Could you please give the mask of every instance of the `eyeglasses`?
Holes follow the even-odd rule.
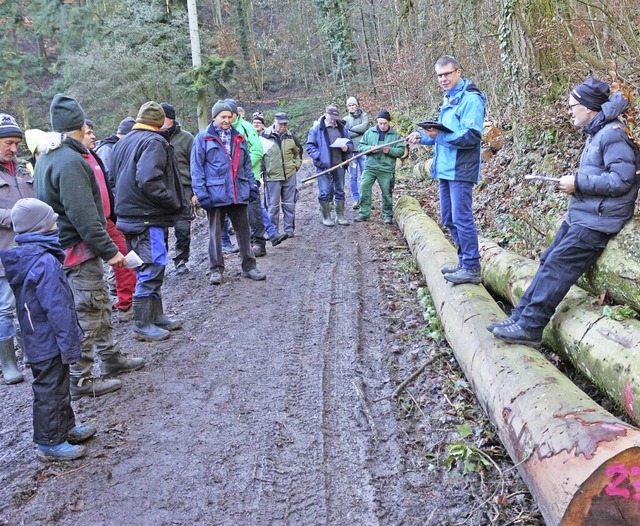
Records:
[[[455,69],[450,71],[441,73],[436,73],[436,77],[439,79],[442,79],[450,77],[452,74],[458,71],[459,71],[459,69]]]
[[[571,111],[574,107],[578,106],[582,106],[581,105],[580,103],[573,103],[575,104],[570,104],[568,105],[568,109]]]

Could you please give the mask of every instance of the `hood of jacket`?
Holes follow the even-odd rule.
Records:
[[[604,127],[608,123],[616,119],[630,108],[630,104],[619,92],[613,94],[607,102],[603,104],[600,113],[599,111],[589,124],[583,128],[583,132],[589,135],[594,135]]]
[[[58,228],[45,233],[27,233],[16,235],[16,242],[20,244],[12,249],[1,251],[0,256],[6,271],[9,284],[16,285],[24,282],[34,262],[44,253],[49,252],[62,263],[64,260],[65,254],[61,247],[58,237]]]

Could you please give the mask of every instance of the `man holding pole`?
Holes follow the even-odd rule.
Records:
[[[377,180],[382,194],[382,215],[384,224],[392,224],[393,218],[392,182],[395,173],[396,159],[404,155],[404,144],[401,143],[402,139],[396,130],[390,126],[391,116],[387,110],[381,110],[377,116],[377,124],[366,131],[360,140],[358,150],[362,153],[374,149],[372,153],[367,154],[364,172],[362,174],[360,188],[360,207],[359,214],[355,221],[360,222],[369,220],[371,211],[371,196],[373,185]],[[395,141],[392,146],[387,144]]]
[[[318,199],[321,208],[324,225],[331,227],[336,225],[331,216],[331,205],[335,199],[336,221],[339,225],[347,225],[351,224],[344,217],[345,200],[344,183],[345,170],[344,163],[348,161],[348,155],[354,148],[347,129],[341,121],[338,108],[334,105],[328,105],[325,113],[309,130],[305,147],[319,174],[336,166],[336,168],[318,177]]]

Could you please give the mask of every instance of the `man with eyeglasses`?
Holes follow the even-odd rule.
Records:
[[[445,93],[440,112],[439,121],[446,129],[438,129],[430,127],[410,135],[407,140],[413,144],[434,145],[434,154],[432,168],[432,177],[438,179],[439,185],[441,216],[442,223],[447,227],[458,250],[458,262],[456,266],[446,267],[441,270],[446,280],[454,284],[470,283],[477,284],[481,283],[478,236],[472,209],[472,194],[474,185],[479,181],[481,164],[481,140],[485,109],[485,96],[472,81],[463,77],[460,64],[454,57],[446,55],[439,58],[435,64],[435,72],[439,84]]]
[[[569,111],[573,124],[587,135],[586,145],[581,155],[578,172],[574,175],[565,175],[559,179],[558,188],[570,196],[568,211],[550,246],[541,254],[539,270],[508,319],[487,326],[494,336],[509,343],[518,343],[536,347],[540,345],[543,331],[553,315],[556,308],[574,283],[600,256],[609,241],[633,215],[640,182],[637,171],[640,167],[640,154],[637,147],[624,130],[625,126],[619,118],[629,107],[628,101],[618,92],[609,97],[610,89],[608,83],[589,77],[585,82],[573,89],[569,96]]]

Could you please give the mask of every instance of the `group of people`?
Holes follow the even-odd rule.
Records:
[[[96,144],[93,128],[77,99],[58,93],[50,105],[51,132],[32,134],[33,167],[18,159],[17,152],[24,135],[14,117],[0,113],[0,362],[5,383],[12,384],[24,380],[16,364],[14,337],[18,338],[34,377],[34,439],[39,459],[77,459],[86,452],[82,443],[96,433],[95,427],[77,425],[70,400],[104,395],[120,389],[121,381],[113,376],[143,368],[144,359],[127,355],[113,336],[112,311],[103,262],[114,270],[116,311],[132,312],[136,339],[160,342],[183,324],[165,314],[161,292],[168,260],[168,228],[176,229],[175,273],[188,273],[190,222],[196,213],[207,215],[209,230],[209,281],[216,286],[224,282],[224,254],[239,252],[243,276],[259,282],[267,277],[257,268],[256,257],[266,254],[266,239],[275,246],[295,234],[296,175],[302,163],[303,146],[289,130],[287,113],[277,112],[269,128],[260,112],[248,123],[233,98],[214,103],[208,128],[194,136],[181,128],[172,104],[149,101],[141,106],[135,118],[125,117],[114,134]],[[396,162],[409,143],[434,146],[432,176],[438,180],[442,223],[447,227],[458,250],[458,264],[441,269],[444,279],[453,284],[481,283],[478,238],[471,197],[480,176],[482,131],[486,96],[464,74],[456,58],[443,55],[434,66],[444,97],[438,120],[403,139],[392,127],[390,112],[380,109],[373,127],[354,96],[347,100],[348,115],[343,120],[336,105],[329,105],[309,131],[304,147],[315,166],[323,225],[349,225],[345,215],[345,166],[350,163],[352,195],[359,222],[370,220],[372,185],[377,181],[382,192],[382,221],[391,224],[393,215],[392,191]],[[630,104],[604,82],[591,77],[570,92],[569,105],[572,121],[588,135],[577,174],[561,177],[557,188],[571,196],[568,214],[549,248],[542,255],[539,271],[508,319],[487,326],[496,338],[509,342],[539,346],[544,328],[571,285],[596,261],[608,242],[632,216],[639,187],[640,153],[618,119]],[[99,376],[93,376],[95,352],[99,357]],[[20,330],[17,335],[12,321],[16,309]],[[230,242],[231,227],[235,233],[237,247]]]

